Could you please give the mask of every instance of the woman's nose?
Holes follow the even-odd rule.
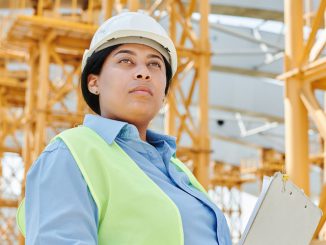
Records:
[[[139,67],[138,67],[137,71],[135,73],[135,79],[138,80],[150,80],[151,78],[150,72],[149,71],[147,67],[148,66],[142,65]]]

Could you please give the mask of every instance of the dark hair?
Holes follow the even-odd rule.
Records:
[[[114,50],[122,44],[118,44],[104,49],[92,54],[87,60],[87,62],[82,72],[81,77],[81,88],[84,99],[88,105],[95,113],[100,114],[99,96],[92,93],[88,90],[88,75],[90,74],[99,75],[101,72],[104,63],[108,55]],[[171,66],[165,58],[166,57],[162,56],[163,58],[166,69],[166,82],[165,95],[167,94],[169,89],[172,76],[172,70]]]

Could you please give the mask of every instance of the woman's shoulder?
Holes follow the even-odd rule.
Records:
[[[62,139],[58,138],[56,138],[47,145],[41,154],[42,155],[43,153],[47,154],[45,153],[50,153],[56,151],[64,150],[68,150],[67,146],[66,145]]]
[[[59,138],[57,138],[49,143],[33,163],[28,172],[31,172],[36,170],[37,169],[59,168],[60,168],[60,165],[66,164],[66,162],[74,161],[70,152],[64,141]]]

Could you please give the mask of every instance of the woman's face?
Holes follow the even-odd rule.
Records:
[[[148,124],[158,112],[162,106],[165,95],[166,77],[166,73],[164,61],[161,54],[156,50],[148,46],[140,44],[124,44],[119,46],[109,54],[104,63],[100,75],[91,74],[88,78],[88,87],[91,92],[99,91],[99,101],[101,112],[101,116],[112,119],[129,122],[135,125],[147,126]]]

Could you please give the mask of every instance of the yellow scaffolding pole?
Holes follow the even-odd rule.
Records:
[[[310,192],[309,188],[308,137],[308,116],[306,108],[300,98],[303,80],[299,76],[287,78],[285,81],[285,95],[284,99],[285,113],[285,133],[286,167],[286,171],[294,183],[295,183],[303,189],[308,196]],[[298,66],[302,56],[303,44],[303,4],[301,0],[285,0],[285,23],[288,28],[286,33],[285,54],[285,70],[288,71]]]

